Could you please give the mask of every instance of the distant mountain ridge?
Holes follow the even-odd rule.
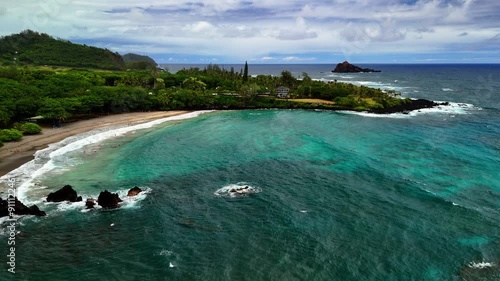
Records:
[[[85,45],[75,44],[69,41],[61,39],[57,39],[47,34],[27,30],[17,34],[0,37],[0,65],[10,65],[14,64],[25,65],[43,65],[90,68],[116,70],[124,70],[126,66],[122,56],[109,50]]]

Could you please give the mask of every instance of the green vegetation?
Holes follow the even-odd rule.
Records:
[[[246,80],[243,72],[237,73],[232,69],[228,70],[216,65],[208,65],[205,69],[193,68],[181,70],[174,74],[158,70],[98,71],[82,69],[52,69],[29,67],[0,67],[0,127],[9,128],[13,123],[22,121],[27,118],[39,115],[56,124],[63,121],[105,114],[135,111],[188,109],[235,109],[258,108],[318,108],[364,110],[389,108],[406,102],[406,100],[393,97],[398,93],[343,83],[328,83],[313,80],[304,72],[302,80],[297,79],[288,71],[282,71],[281,76],[259,75],[255,77],[247,76]],[[286,85],[290,90],[290,97],[286,100],[276,98],[275,88]],[[326,100],[331,103],[306,103],[302,100],[295,102],[293,98]]]
[[[123,54],[123,59],[126,65],[127,70],[128,69],[143,70],[154,70],[157,68],[157,64],[153,59],[148,56],[146,56],[135,54],[129,53],[124,55]]]
[[[244,83],[248,82],[248,64],[246,60],[245,63],[243,77],[243,81]]]
[[[136,54],[129,53],[124,55],[123,56],[123,61],[125,61],[125,65],[127,69],[148,70],[154,70],[156,69],[158,64],[151,58],[147,56],[138,55]]]
[[[0,141],[3,142],[7,142],[16,141],[20,140],[23,136],[22,132],[16,129],[2,129],[4,130],[0,130]]]
[[[25,135],[32,135],[39,134],[42,130],[42,128],[37,124],[29,122],[24,122],[26,123],[18,123],[14,124],[14,128],[22,132],[24,136]]]
[[[74,44],[68,41],[60,39],[56,39],[46,34],[34,32],[35,31],[27,30],[20,33],[0,38],[0,65],[16,65],[20,66],[27,65],[39,65],[76,67],[115,70],[121,70],[125,69],[125,64],[123,58],[118,54],[108,50],[84,45]]]
[[[159,70],[150,57],[127,53],[124,57],[105,49],[75,44],[68,41],[57,39],[45,34],[28,30],[21,33],[0,38],[0,128],[10,128],[16,123],[37,115],[44,116],[43,122],[51,122],[56,125],[63,121],[105,114],[135,111],[188,109],[236,109],[259,108],[317,108],[363,110],[378,110],[397,106],[409,101],[396,98],[397,93],[343,83],[327,83],[312,80],[306,72],[300,81],[288,71],[284,70],[279,77],[267,75],[249,76],[248,62],[240,72],[235,72],[233,68],[229,70],[210,64],[205,69],[193,68],[181,70],[174,74]],[[17,127],[26,134],[35,134],[40,132],[39,125],[26,123]],[[281,86],[288,87],[289,95],[284,99],[276,99],[276,89]],[[3,140],[9,141],[18,137],[20,132],[5,131]],[[313,102],[318,99],[328,102]]]

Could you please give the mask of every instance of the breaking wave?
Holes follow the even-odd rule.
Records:
[[[197,111],[190,113],[168,117],[141,124],[129,126],[122,126],[118,127],[114,126],[93,130],[89,132],[69,137],[57,143],[51,144],[45,149],[37,151],[34,156],[34,160],[29,162],[1,177],[0,178],[0,184],[7,186],[8,180],[14,180],[16,185],[18,199],[28,205],[35,203],[40,200],[30,201],[27,197],[27,193],[29,189],[39,185],[37,179],[56,168],[71,165],[68,161],[67,153],[78,150],[88,145],[99,143],[109,139],[125,135],[127,133],[142,129],[150,128],[156,125],[169,121],[183,120],[197,117],[203,114],[212,111]],[[0,196],[3,196],[6,190],[2,189],[0,192]]]

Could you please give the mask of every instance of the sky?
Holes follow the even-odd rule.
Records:
[[[0,0],[0,36],[7,35],[29,29],[78,43],[107,48],[122,54],[130,52],[152,56],[159,64],[188,63],[240,63],[246,61],[250,63],[337,63],[346,60],[355,63],[500,63],[500,1],[496,0],[289,0],[209,0],[203,1],[189,0]]]

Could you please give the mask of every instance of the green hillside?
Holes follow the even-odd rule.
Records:
[[[123,55],[123,60],[124,58],[125,63],[134,62],[138,62],[142,61],[150,63],[154,65],[158,65],[157,64],[151,57],[144,55],[140,55],[132,53],[128,53],[128,54]]]
[[[153,70],[157,68],[157,64],[153,59],[148,56],[135,54],[131,53],[129,53],[122,56],[125,62],[126,66],[127,69],[148,70]]]
[[[46,34],[35,32],[27,29],[19,34],[15,34],[3,37],[0,37],[0,65],[10,65],[14,64],[23,65],[43,65],[90,68],[102,69],[119,70],[125,69],[125,63],[122,57],[118,54],[105,49],[72,43],[68,41],[60,39],[56,39]]]

